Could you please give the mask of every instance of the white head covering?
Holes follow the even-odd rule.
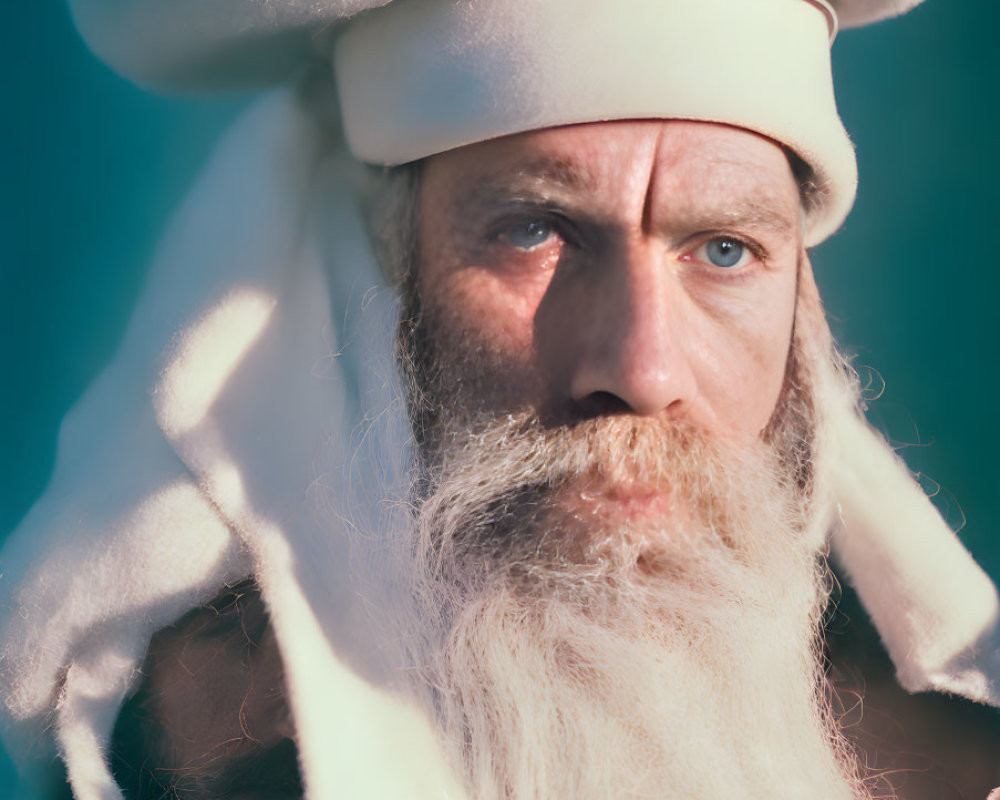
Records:
[[[836,15],[824,0],[617,0],[610,14],[606,3],[559,0],[529,3],[513,0],[468,4],[451,0],[423,0],[385,5],[347,26],[335,44],[335,72],[348,147],[359,160],[381,164],[398,164],[501,135],[574,123],[602,120],[670,117],[722,122],[759,132],[789,147],[812,167],[819,198],[807,217],[806,244],[816,244],[839,227],[853,202],[857,179],[853,149],[836,112],[828,47],[836,32]]]
[[[382,288],[358,207],[359,162],[339,148],[293,88],[268,93],[232,128],[167,233],[120,352],[65,420],[53,482],[0,553],[0,676],[7,742],[18,757],[44,756],[51,729],[79,800],[119,798],[102,754],[151,634],[210,596],[225,582],[256,573],[281,647],[308,797],[458,797],[423,718],[384,691],[371,654],[377,645],[364,612],[365,583],[377,570],[357,561],[356,539],[394,525],[384,500],[404,483],[408,426],[394,389],[390,357],[395,308],[392,292]],[[468,113],[456,95],[439,136],[387,136],[383,126],[431,124],[437,117],[388,103],[404,75],[434,88],[443,54],[464,70],[475,66],[485,33],[474,21],[503,21],[496,34],[520,30],[506,24],[525,0],[406,0],[352,19],[383,1],[215,0],[72,0],[79,26],[100,55],[140,82],[175,87],[287,81],[328,60],[335,40],[345,127],[355,154],[386,164],[536,125],[635,115],[700,117],[761,130],[801,153],[821,179],[821,205],[811,220],[814,241],[836,229],[853,199],[854,159],[832,103],[828,57],[831,11],[821,0],[758,0],[770,27],[788,18],[792,39],[761,30],[769,49],[812,42],[801,86],[784,87],[818,115],[808,121],[772,105],[773,118],[738,103],[743,88],[718,87],[731,105],[670,106],[687,81],[640,88],[652,66],[671,74],[648,53],[630,63],[640,71],[628,97],[556,74],[559,97],[539,95],[520,107],[489,69],[484,77],[500,104],[494,117]],[[906,687],[940,688],[997,704],[996,592],[893,455],[832,387],[830,455],[844,522],[834,542],[887,644]],[[834,4],[850,24],[899,13],[913,2],[845,0]],[[637,14],[713,5],[723,0],[626,0]],[[529,74],[540,43],[530,28],[506,49]],[[625,0],[572,0],[574,9],[599,7],[620,14]],[[464,30],[477,40],[472,57],[448,36]],[[724,0],[736,17],[749,26],[747,0]],[[415,27],[413,13],[426,8],[428,28]],[[628,21],[621,21],[620,36],[638,35]]]
[[[255,0],[145,0],[138,2],[103,0],[69,0],[78,29],[97,54],[119,72],[140,84],[161,89],[262,86],[287,81],[311,56],[328,53],[328,35],[362,12],[390,4],[391,0],[281,0],[275,3]],[[829,0],[843,29],[903,14],[922,0]],[[400,4],[420,5],[420,0],[399,0]],[[658,0],[665,6],[670,0]]]
[[[612,119],[675,117],[723,122],[763,133],[791,148],[813,168],[820,199],[807,220],[807,245],[817,244],[840,227],[854,199],[857,177],[853,149],[836,113],[828,49],[839,24],[859,24],[901,13],[920,0],[619,0],[613,5],[585,0],[463,2],[455,0],[345,0],[322,3],[288,0],[278,3],[226,0],[189,7],[187,1],[128,4],[71,0],[79,26],[101,56],[139,82],[164,87],[222,86],[285,79],[334,41],[340,104],[349,148],[363,162],[394,165],[500,135],[570,123]]]

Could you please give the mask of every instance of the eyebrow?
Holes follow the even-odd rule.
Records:
[[[532,204],[543,205],[556,202],[557,198],[566,199],[567,194],[591,191],[596,183],[593,175],[585,166],[577,162],[553,156],[544,156],[518,164],[514,169],[490,171],[474,181],[458,198],[462,207],[481,206],[489,204]]]
[[[778,234],[793,235],[800,226],[803,207],[801,197],[797,207],[800,213],[792,219],[787,213],[786,203],[770,189],[740,191],[720,202],[715,200],[718,183],[713,181],[705,194],[709,199],[703,204],[693,203],[690,209],[677,214],[682,219],[696,220],[702,217],[716,221],[715,223],[735,227],[747,227],[770,230]],[[734,168],[740,173],[748,173],[753,178],[755,171],[752,165],[741,159],[734,159],[722,155],[711,158],[712,165]]]
[[[514,170],[503,173],[503,180],[512,183],[523,182],[563,189],[581,190],[593,187],[595,182],[594,177],[586,165],[574,160],[569,160],[555,156],[542,156],[526,161]]]
[[[685,212],[677,215],[682,219],[696,220],[702,218],[712,221],[712,226],[723,225],[727,227],[765,229],[781,235],[792,235],[797,232],[798,218],[793,219],[779,209],[767,198],[758,202],[751,199],[741,199],[737,204],[720,209],[716,208],[696,209],[689,213]]]

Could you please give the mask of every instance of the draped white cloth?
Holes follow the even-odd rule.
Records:
[[[355,188],[361,167],[335,149],[289,89],[265,97],[234,126],[170,227],[120,352],[71,413],[63,427],[56,471],[49,489],[2,550],[0,666],[8,746],[16,757],[44,764],[47,738],[52,732],[79,800],[118,798],[102,753],[152,633],[217,592],[222,584],[255,572],[272,616],[286,670],[309,797],[440,797],[444,772],[432,768],[439,756],[421,718],[378,688],[381,677],[371,667],[374,647],[363,605],[369,565],[357,563],[353,539],[390,531],[395,492],[405,471],[407,440],[390,366],[396,300],[380,283],[357,206]]]
[[[256,574],[273,621],[285,667],[308,797],[459,798],[425,719],[386,689],[374,654],[380,645],[365,604],[379,590],[378,537],[395,535],[406,522],[398,501],[406,490],[409,436],[391,362],[397,298],[380,280],[358,205],[363,170],[294,88],[264,95],[227,134],[166,234],[119,353],[64,421],[55,473],[45,494],[0,551],[0,690],[5,741],[28,775],[58,749],[79,800],[120,798],[103,757],[111,730],[153,632],[244,575]],[[1000,706],[1000,646],[997,592],[886,445],[862,421],[833,387],[825,395],[831,421],[825,436],[842,519],[833,546],[872,615],[908,690],[943,689]],[[229,19],[245,19],[246,43],[284,25],[297,36],[332,5],[226,0],[204,42],[187,45],[216,53]],[[139,46],[122,41],[120,25],[152,26],[169,4],[152,0],[128,8],[152,13],[136,23],[117,0],[76,0],[80,25],[105,52]],[[184,37],[176,19],[159,33]],[[144,59],[140,49],[112,60]],[[207,6],[184,1],[193,13]]]
[[[258,86],[288,80],[308,57],[327,54],[327,32],[341,21],[369,9],[389,4],[391,0],[172,0],[69,0],[76,24],[98,55],[119,71],[142,85],[164,88],[217,88],[238,85]],[[843,27],[853,27],[905,13],[923,0],[829,0]]]

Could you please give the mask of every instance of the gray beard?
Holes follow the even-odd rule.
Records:
[[[827,597],[827,573],[821,555],[825,530],[812,498],[812,432],[816,422],[802,342],[793,347],[783,398],[759,443],[734,448],[683,425],[618,416],[576,420],[555,409],[539,413],[504,407],[503,381],[511,370],[483,350],[470,350],[439,321],[429,321],[412,307],[402,328],[402,358],[420,461],[413,535],[395,556],[402,599],[386,620],[403,650],[405,688],[435,722],[444,748],[473,799],[653,797],[662,798],[867,798],[851,751],[833,721],[818,650],[820,616]],[[684,513],[664,520],[610,524],[598,516],[566,510],[580,479],[592,477],[667,488],[683,501]]]

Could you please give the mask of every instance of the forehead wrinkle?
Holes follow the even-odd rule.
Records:
[[[696,158],[684,157],[683,148],[664,147],[660,138],[655,149],[661,159],[661,168],[651,167],[644,189],[643,227],[656,215],[652,207],[658,204],[668,226],[713,228],[722,227],[749,227],[795,238],[800,222],[798,195],[790,168],[783,154],[781,160],[788,174],[789,198],[783,198],[778,186],[773,164],[741,150],[732,154],[723,152]],[[592,215],[602,181],[593,164],[583,158],[559,154],[535,153],[522,158],[500,160],[499,164],[466,173],[470,179],[452,199],[452,206],[464,214],[474,214],[505,206],[550,204],[582,213],[581,201]]]

